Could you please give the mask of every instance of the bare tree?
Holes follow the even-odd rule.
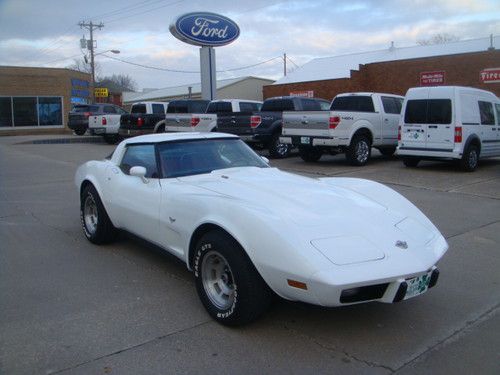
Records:
[[[440,34],[435,34],[435,35],[428,39],[422,39],[417,41],[417,44],[422,45],[426,45],[443,44],[458,41],[461,39],[458,36],[446,33],[438,33]]]
[[[108,76],[104,77],[99,81],[102,83],[107,82],[111,82],[123,88],[131,91],[135,91],[137,88],[137,84],[135,80],[127,74],[113,74],[112,76]]]
[[[86,62],[84,58],[80,59],[74,59],[74,63],[70,65],[66,67],[66,68],[86,73],[91,74],[91,70],[92,72],[90,61]],[[96,82],[100,80],[101,74],[101,68],[99,63],[94,63],[95,69],[95,80]]]

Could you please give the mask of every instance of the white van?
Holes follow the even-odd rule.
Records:
[[[474,88],[451,86],[442,86],[438,87],[430,87],[410,88],[406,95],[399,124],[398,145],[397,152],[403,159],[404,164],[409,167],[416,167],[421,159],[451,159],[458,160],[462,168],[467,171],[472,171],[476,169],[479,158],[500,156],[500,101],[497,96],[490,92]]]

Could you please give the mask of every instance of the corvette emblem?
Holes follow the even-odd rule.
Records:
[[[400,248],[403,249],[407,249],[408,247],[408,245],[406,241],[398,241],[400,240],[396,241],[395,246]]]

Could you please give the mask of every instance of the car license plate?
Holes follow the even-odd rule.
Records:
[[[422,275],[406,280],[408,287],[405,295],[404,300],[417,296],[426,292],[430,283],[431,273],[426,274]]]
[[[310,137],[301,137],[300,139],[300,143],[303,144],[310,144]]]
[[[104,129],[95,129],[94,132],[96,134],[103,134],[107,131]]]

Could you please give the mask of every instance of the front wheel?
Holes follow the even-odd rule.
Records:
[[[479,158],[479,151],[477,146],[475,145],[469,145],[463,154],[460,163],[461,168],[465,171],[470,172],[474,171],[477,167]]]
[[[221,231],[215,230],[205,234],[197,244],[194,262],[195,283],[199,297],[205,308],[212,318],[223,325],[234,326],[241,325],[252,322],[262,315],[268,308],[272,299],[271,291],[241,247],[233,238]]]
[[[351,165],[358,166],[363,166],[369,161],[371,153],[371,144],[369,139],[367,136],[360,134],[362,135],[355,135],[352,140],[346,152],[346,158],[350,163]]]
[[[89,184],[84,189],[81,195],[80,216],[81,222],[85,236],[92,243],[98,244],[111,243],[116,237],[117,231],[108,216],[100,198],[94,186]]]
[[[291,148],[292,147],[288,144],[281,143],[279,139],[280,135],[281,134],[277,133],[273,135],[268,147],[269,149],[270,156],[273,158],[284,158],[288,156],[290,152]]]
[[[299,154],[302,159],[306,162],[318,162],[322,155],[322,150],[317,147],[305,146],[300,146],[299,149]]]

